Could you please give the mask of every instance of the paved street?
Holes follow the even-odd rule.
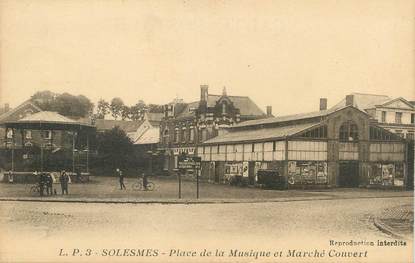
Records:
[[[150,178],[150,181],[154,182],[156,186],[155,191],[136,191],[132,189],[132,185],[138,181],[134,178],[125,178],[125,184],[128,190],[119,190],[118,178],[110,177],[93,177],[90,183],[86,184],[73,184],[69,185],[69,195],[60,196],[60,184],[53,184],[59,194],[54,196],[40,198],[38,194],[30,194],[30,188],[31,184],[14,184],[0,183],[0,198],[13,198],[43,200],[86,200],[109,201],[147,201],[151,200],[158,201],[174,200],[178,199],[178,182],[176,177],[168,177]],[[350,188],[340,189],[312,190],[265,190],[256,188],[252,188],[213,184],[209,183],[200,183],[200,200],[250,201],[271,200],[306,200],[325,199],[348,198],[363,198],[384,197],[413,196],[413,192],[408,191],[383,190]],[[196,182],[183,180],[182,183],[182,199],[187,200],[195,200],[196,196]]]
[[[361,259],[361,262],[389,262],[396,255],[394,262],[412,262],[412,237],[408,235],[407,246],[391,246],[383,247],[364,245],[353,247],[347,246],[329,245],[330,240],[340,241],[361,241],[374,242],[394,239],[380,231],[373,225],[372,218],[388,208],[403,205],[413,205],[412,197],[400,197],[398,198],[375,198],[263,203],[205,204],[169,204],[93,204],[37,202],[0,202],[0,223],[2,227],[0,249],[1,261],[27,261],[36,256],[43,261],[122,261],[149,262],[159,261],[192,262],[208,262],[224,260],[228,262],[253,262],[255,258],[249,257],[238,258],[230,257],[187,257],[169,256],[170,250],[198,250],[205,248],[209,250],[254,249],[277,251],[290,248],[302,250],[327,249],[361,251],[368,251],[368,257]],[[134,249],[148,248],[158,250],[159,255],[154,257],[107,256],[103,249],[127,248]],[[334,262],[356,262],[356,258],[321,258],[319,262],[330,260]],[[309,262],[310,258],[280,258],[277,262]],[[76,248],[83,248],[83,256],[71,256]],[[261,258],[255,262],[270,261],[276,262],[276,258]],[[86,248],[92,249],[92,255],[86,256]],[[59,256],[61,249],[70,256]]]

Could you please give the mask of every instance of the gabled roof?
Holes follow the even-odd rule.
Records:
[[[159,143],[159,138],[160,134],[159,132],[159,128],[153,127],[144,132],[134,143],[136,145],[151,144],[155,144]]]
[[[382,106],[386,107],[396,102],[400,101],[404,104],[406,105],[410,108],[414,108],[414,105],[410,103],[410,102],[405,99],[401,97],[399,97],[397,98],[391,99],[387,101],[382,104],[376,105],[377,106]]]
[[[26,107],[30,107],[33,109],[38,112],[43,111],[30,100],[30,99],[25,101],[15,108],[8,111],[0,115],[0,122],[11,121],[15,121],[19,119],[20,118],[13,118],[13,115],[24,109]]]
[[[117,126],[122,130],[128,133],[134,132],[143,124],[145,120],[135,121],[112,120],[101,119],[97,119],[95,122],[95,126],[96,126],[98,131],[110,130]]]
[[[144,120],[145,119],[149,121],[151,125],[155,126],[159,126],[164,116],[164,113],[163,113],[145,112]]]
[[[249,97],[245,96],[227,96],[233,103],[235,107],[239,109],[241,116],[265,116],[265,114]],[[187,117],[194,116],[194,111],[191,109],[198,109],[200,101],[196,101],[189,103],[185,106],[181,112],[177,114],[177,117]],[[208,94],[207,105],[209,107],[215,107],[216,103],[223,95],[218,95]]]
[[[359,108],[357,109],[364,110],[373,108],[377,105],[380,105],[387,102],[391,100],[390,96],[382,95],[371,94],[357,93],[350,93],[352,94],[349,94],[354,96],[353,100],[354,100],[353,106]],[[339,103],[332,107],[332,109],[337,109],[346,106],[346,100],[344,97]]]
[[[230,143],[245,142],[262,140],[271,139],[275,139],[287,137],[291,136],[317,125],[321,122],[319,121],[315,121],[310,123],[302,124],[295,124],[286,126],[266,128],[259,129],[241,130],[234,130],[206,141],[204,144],[211,144]]]

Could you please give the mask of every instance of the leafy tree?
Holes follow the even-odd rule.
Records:
[[[106,115],[110,112],[110,104],[106,101],[104,99],[100,99],[97,104],[97,111],[96,118],[99,119],[104,119]]]
[[[43,110],[48,111],[55,111],[65,116],[78,117],[84,117],[89,115],[92,111],[93,107],[93,103],[86,97],[82,95],[76,96],[66,93],[60,94],[49,91],[41,91],[34,94],[31,98],[32,101]]]
[[[125,105],[122,108],[121,112],[121,116],[122,120],[129,119],[130,119],[131,115],[130,117],[131,114],[129,113],[131,112],[130,107],[129,107]]]
[[[131,118],[133,120],[139,120],[143,118],[144,114],[147,109],[147,107],[143,100],[139,100],[137,104],[136,104],[130,108]]]
[[[134,151],[134,147],[132,142],[123,130],[122,130],[117,126],[112,129],[113,130],[106,131],[97,135],[97,147],[98,155],[101,161],[101,165],[108,167],[112,169],[119,168],[125,168],[133,161],[131,156],[133,156]]]
[[[114,119],[116,119],[121,116],[121,114],[124,104],[122,100],[123,99],[116,97],[118,98],[113,98],[111,101],[110,108],[111,114]]]
[[[151,104],[149,104],[148,107],[148,112],[155,113],[162,113],[164,112],[163,105]]]

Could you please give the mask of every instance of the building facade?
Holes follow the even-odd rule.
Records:
[[[186,103],[177,100],[165,106],[164,117],[160,125],[160,142],[159,149],[164,153],[164,160],[163,169],[171,173],[177,166],[178,154],[185,154],[191,156],[195,156],[197,146],[202,143],[221,134],[226,129],[238,123],[248,120],[252,120],[266,117],[266,115],[249,97],[241,96],[228,96],[224,87],[222,95],[213,95],[209,93],[207,85],[200,85],[200,101]],[[268,107],[269,115],[272,110]]]
[[[235,125],[226,133],[206,141],[197,150],[197,155],[202,158],[202,164],[201,175],[203,179],[220,183],[227,183],[234,177],[239,177],[252,185],[256,184],[258,170],[272,170],[285,177],[289,187],[404,187],[407,180],[406,155],[407,145],[405,140],[381,127],[368,113],[353,106],[353,100],[348,100],[347,106],[326,110],[327,101],[321,100],[320,111],[303,114],[249,121]]]
[[[357,93],[353,93],[346,96],[347,97],[332,108],[338,108],[346,105],[346,100],[352,100],[355,107],[365,111],[378,121],[378,125],[400,136],[409,140],[414,140],[415,128],[415,105],[401,97],[397,98],[393,98],[383,95],[378,95]]]

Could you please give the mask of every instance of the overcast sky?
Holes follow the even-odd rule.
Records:
[[[141,98],[147,103],[167,103],[177,96],[187,101],[197,100],[200,95],[200,84],[209,84],[209,93],[220,94],[225,85],[229,95],[249,95],[262,109],[272,104],[274,115],[280,115],[317,110],[319,97],[327,97],[329,106],[333,105],[347,94],[353,92],[384,94],[413,100],[415,96],[415,1],[350,0],[330,1],[307,0],[301,1],[149,1],[110,0],[106,1],[81,0],[61,1],[0,1],[0,104],[8,102],[14,107],[38,90],[47,90],[87,95],[94,103],[101,98],[108,100],[120,96],[126,104],[134,104]]]

